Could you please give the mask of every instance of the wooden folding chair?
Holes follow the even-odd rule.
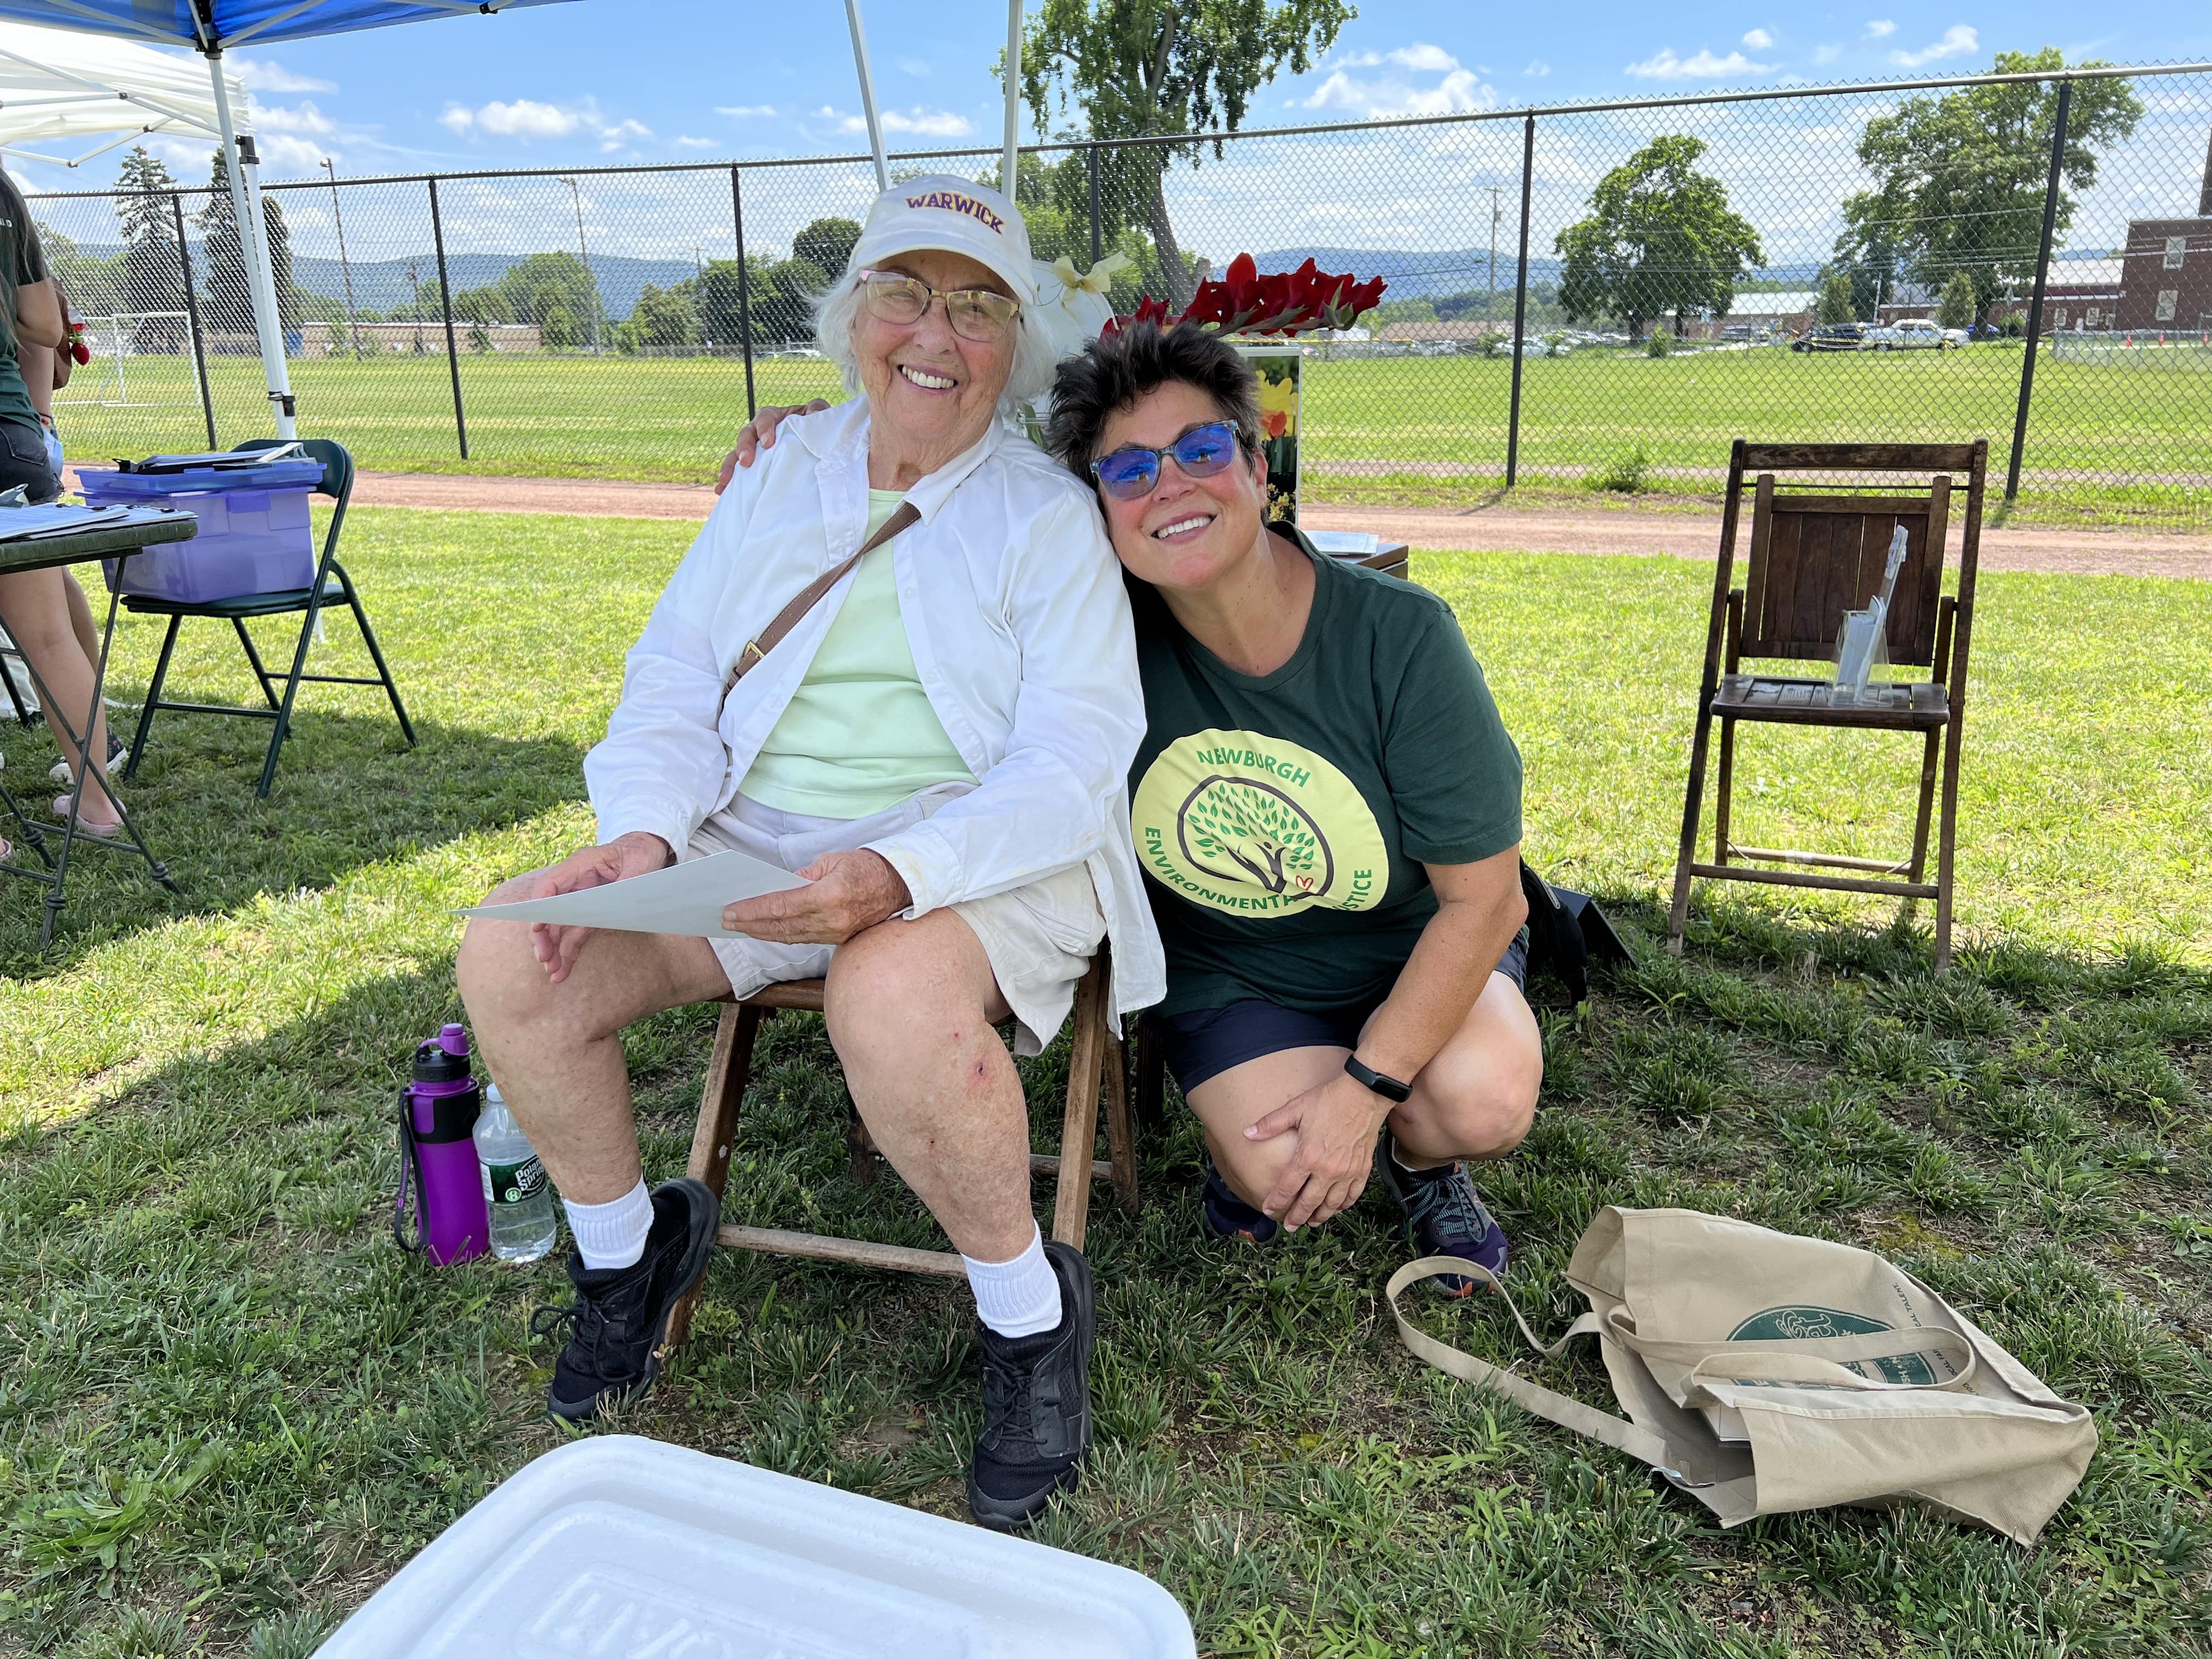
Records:
[[[1085,1237],[1092,1179],[1109,1180],[1127,1213],[1138,1212],[1139,1197],[1120,1026],[1110,1012],[1109,949],[1103,941],[1074,998],[1069,1078],[1059,1155],[1031,1154],[1031,1173],[1057,1177],[1052,1237],[1081,1249]],[[782,1010],[823,1011],[824,981],[808,980],[770,985],[750,998],[726,1000],[708,1066],[687,1174],[723,1196],[738,1113],[761,1024]],[[717,1235],[721,1246],[952,1278],[964,1277],[961,1257],[956,1251],[924,1250],[848,1237],[733,1224],[726,1221]],[[854,1109],[848,1123],[851,1172],[861,1185],[873,1182],[879,1156]],[[665,1344],[671,1350],[683,1344],[700,1291],[695,1290],[672,1313]],[[1094,1158],[1103,1083],[1109,1158]]]
[[[1946,970],[1951,959],[1956,814],[1969,651],[1987,460],[1987,441],[1953,445],[1759,445],[1739,439],[1733,447],[1673,898],[1668,949],[1680,952],[1696,877],[1936,900],[1936,969]],[[1923,772],[1911,858],[1896,861],[1733,843],[1729,820],[1736,725],[1742,721],[1923,732]],[[1884,706],[1831,706],[1828,679],[1741,674],[1742,659],[1829,659],[1845,610],[1864,607],[1880,586],[1893,532],[1903,526],[1908,547],[1887,618],[1889,661],[1930,668],[1929,678]],[[1713,862],[1695,861],[1711,726],[1721,721]],[[1954,477],[1967,477],[1955,596],[1942,593]],[[1927,484],[1778,483],[1778,474],[1927,473]],[[1744,481],[1756,480],[1747,586],[1731,586]],[[1924,880],[1929,835],[1937,791],[1939,745],[1942,754],[1936,881]],[[1864,873],[1838,875],[1759,866],[1776,865]]]

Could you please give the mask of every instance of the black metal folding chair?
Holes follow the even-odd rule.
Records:
[[[264,798],[270,790],[282,746],[288,737],[298,690],[303,683],[382,685],[410,748],[416,736],[356,590],[337,555],[355,474],[354,459],[343,446],[328,439],[300,440],[303,453],[322,463],[325,471],[317,491],[337,502],[313,581],[307,588],[193,603],[125,594],[121,603],[133,613],[167,616],[170,621],[123,772],[126,779],[135,776],[157,710],[270,719],[275,725],[256,794]],[[264,694],[265,708],[164,701],[161,695],[181,622],[193,616],[229,620]],[[374,677],[308,674],[304,669],[319,618],[334,600],[350,609],[377,672]],[[303,618],[290,669],[279,696],[277,681],[264,665],[246,629],[248,618],[298,613]],[[234,446],[235,453],[279,447],[278,439],[257,439]]]

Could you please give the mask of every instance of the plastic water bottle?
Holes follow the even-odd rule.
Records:
[[[483,1104],[472,1131],[490,1216],[489,1239],[492,1253],[502,1261],[526,1262],[539,1259],[552,1248],[556,1233],[550,1186],[542,1165],[495,1085],[487,1082],[483,1088]]]

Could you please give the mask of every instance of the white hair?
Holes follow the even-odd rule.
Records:
[[[1058,356],[1034,306],[1024,303],[1017,315],[1011,374],[997,403],[1000,415],[1017,418],[1023,408],[1051,387]],[[851,330],[862,302],[858,271],[848,269],[844,276],[823,292],[815,305],[815,336],[823,355],[838,368],[848,394],[857,395],[863,390]]]

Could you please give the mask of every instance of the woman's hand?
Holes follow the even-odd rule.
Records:
[[[1261,1207],[1290,1231],[1326,1221],[1357,1200],[1370,1176],[1378,1133],[1393,1105],[1341,1072],[1257,1120],[1243,1132],[1249,1139],[1264,1140],[1296,1130],[1298,1147]]]
[[[715,488],[718,495],[726,489],[738,466],[750,467],[759,450],[774,447],[775,429],[787,417],[825,410],[831,405],[818,398],[802,406],[762,405],[750,423],[741,431],[737,447],[725,458]]]
[[[636,831],[620,836],[612,842],[581,848],[542,874],[531,897],[545,897],[592,888],[659,870],[674,862],[674,854],[667,842],[648,832]],[[553,983],[559,984],[568,975],[584,941],[594,929],[537,923],[531,927],[532,951]]]
[[[795,873],[811,884],[736,902],[725,908],[722,922],[727,929],[773,943],[839,945],[911,905],[913,899],[904,880],[880,854],[864,848],[829,853]]]

